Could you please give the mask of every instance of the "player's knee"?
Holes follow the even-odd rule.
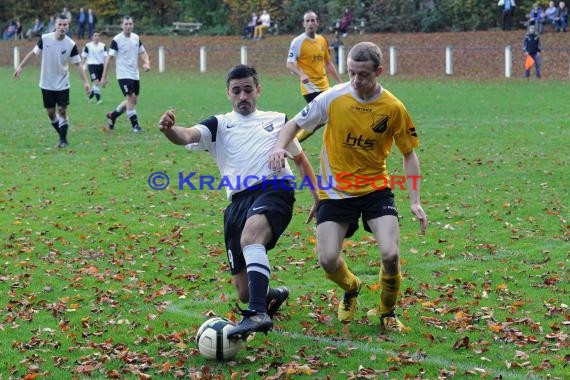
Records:
[[[328,273],[333,273],[337,271],[339,266],[339,255],[337,254],[328,253],[324,252],[319,252],[319,256],[318,261],[323,270]]]
[[[390,247],[382,247],[381,252],[383,267],[388,269],[389,268],[394,269],[398,267],[400,258],[398,246],[394,245]]]

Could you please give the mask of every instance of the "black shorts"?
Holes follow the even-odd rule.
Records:
[[[225,244],[232,275],[242,272],[246,266],[245,261],[240,242],[243,230],[247,219],[251,216],[257,214],[262,214],[266,215],[273,233],[273,237],[265,247],[268,250],[272,249],[276,244],[279,238],[287,227],[292,217],[293,207],[295,201],[294,190],[281,189],[281,187],[275,188],[273,184],[268,182],[256,190],[245,190],[233,195],[231,204],[226,208],[224,215],[224,232]]]
[[[122,92],[124,96],[125,96],[133,94],[137,96],[139,95],[140,89],[140,82],[139,80],[127,79],[119,79],[118,82]]]
[[[398,212],[394,200],[394,195],[389,187],[362,196],[337,200],[338,199],[328,199],[320,201],[317,210],[317,224],[329,221],[345,224],[349,224],[349,228],[346,234],[345,238],[351,237],[358,228],[358,220],[361,215],[365,231],[371,232],[367,222],[368,220],[387,215],[392,215],[398,217]]]
[[[309,94],[303,95],[303,96],[307,103],[309,103],[319,95],[323,92],[314,92]]]
[[[92,81],[99,80],[101,80],[104,67],[104,65],[102,64],[89,64],[88,66],[88,70],[90,74],[90,77]]]
[[[57,104],[59,106],[67,106],[70,104],[69,99],[69,89],[61,90],[58,91],[52,90],[41,89],[42,93],[44,108],[55,108]]]

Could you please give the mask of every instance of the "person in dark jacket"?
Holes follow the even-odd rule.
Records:
[[[516,5],[514,0],[498,0],[498,6],[501,12],[502,30],[506,31],[511,30],[513,17],[515,10]]]
[[[541,64],[540,60],[541,50],[541,46],[540,37],[536,33],[536,29],[534,25],[531,25],[528,32],[525,37],[524,41],[525,63],[528,56],[532,57],[533,60],[537,78],[541,78]],[[531,66],[525,64],[525,77],[529,79],[532,66]]]

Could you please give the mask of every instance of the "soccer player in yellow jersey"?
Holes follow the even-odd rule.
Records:
[[[303,24],[305,32],[294,39],[291,43],[288,55],[286,66],[290,71],[299,77],[301,93],[308,104],[317,96],[329,88],[329,84],[327,73],[333,76],[336,81],[340,83],[342,80],[338,73],[329,53],[329,46],[327,41],[323,36],[316,33],[319,24],[317,14],[313,11],[307,11],[303,17]],[[314,133],[302,130],[297,137],[299,141],[303,141]]]
[[[318,259],[328,278],[344,289],[344,296],[339,304],[338,315],[340,322],[349,322],[353,320],[362,283],[349,269],[341,254],[343,239],[352,235],[358,227],[358,219],[362,218],[365,230],[372,232],[378,244],[382,262],[380,274],[381,295],[378,308],[373,310],[380,318],[381,328],[385,331],[405,332],[409,330],[397,317],[394,311],[399,293],[401,279],[400,268],[398,213],[390,186],[394,181],[389,175],[385,164],[394,143],[403,155],[405,179],[397,184],[402,188],[407,188],[411,204],[411,211],[420,222],[420,232],[424,235],[427,224],[427,217],[421,205],[419,189],[420,169],[419,160],[414,150],[419,144],[414,125],[404,105],[378,82],[383,70],[381,63],[382,55],[379,47],[369,42],[362,42],[355,45],[348,53],[347,65],[350,81],[336,86],[319,96],[286,124],[269,156],[268,162],[271,170],[280,171],[289,155],[284,149],[300,129],[312,131],[319,125],[326,123],[320,160],[319,195],[321,200],[317,210],[317,243]]]

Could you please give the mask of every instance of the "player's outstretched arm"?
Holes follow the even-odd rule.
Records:
[[[411,210],[418,220],[420,224],[420,233],[424,236],[427,226],[427,216],[421,205],[420,198],[420,188],[421,176],[419,160],[414,150],[404,155],[404,171],[407,179],[406,184],[409,193]]]
[[[174,108],[169,110],[165,111],[159,120],[158,125],[159,130],[173,143],[177,145],[185,145],[200,142],[201,134],[199,130],[195,128],[189,128],[178,126],[176,124],[176,118]]]

